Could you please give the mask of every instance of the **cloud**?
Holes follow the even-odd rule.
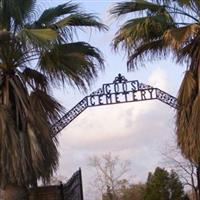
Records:
[[[168,81],[168,77],[165,71],[165,69],[164,71],[161,67],[157,67],[159,68],[155,68],[157,69],[153,71],[153,73],[149,76],[148,80],[149,84],[155,87],[157,87],[163,90],[169,91],[167,90],[171,89],[169,87]]]

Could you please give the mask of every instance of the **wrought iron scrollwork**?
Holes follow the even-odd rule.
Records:
[[[118,75],[113,82],[114,83],[120,83],[127,82],[127,79],[123,76],[120,74],[118,74]]]
[[[65,127],[81,113],[85,110],[88,106],[87,98],[82,99],[76,106],[75,106],[69,111],[52,127],[53,135],[54,136],[56,135]]]
[[[94,92],[91,93],[91,95],[99,95],[103,94],[103,90],[104,89],[100,88]]]
[[[153,88],[154,87],[141,83],[139,83],[139,88],[140,90]]]
[[[156,98],[161,101],[176,109],[178,108],[178,106],[177,99],[171,95],[170,95],[167,93],[157,88],[156,89]]]
[[[170,106],[176,109],[178,108],[177,99],[169,94],[157,88],[138,82],[138,80],[129,81],[123,76],[120,74],[114,79],[113,83],[103,84],[102,88],[101,88],[82,99],[80,102],[64,115],[57,123],[53,125],[52,129],[54,136],[56,135],[73,120],[88,107],[91,107],[111,104],[115,104],[131,102],[150,100],[157,99]]]

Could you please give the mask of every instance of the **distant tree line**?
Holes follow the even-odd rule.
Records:
[[[113,195],[111,191],[109,185],[105,194],[103,194],[102,200],[189,200],[189,199],[188,195],[184,192],[183,186],[176,172],[173,171],[169,172],[166,170],[159,167],[157,167],[153,173],[150,172],[146,183],[132,184],[127,184],[126,180],[125,182],[124,180],[124,186],[122,183],[120,189],[114,194]]]
[[[96,175],[94,179],[95,183],[94,185],[99,192],[96,198],[98,200],[196,200],[188,195],[184,190],[184,185],[181,180],[178,174],[174,169],[169,171],[161,167],[157,167],[153,172],[149,172],[146,182],[142,183],[131,183],[129,177],[126,176],[130,168],[130,163],[127,161],[121,161],[118,156],[112,156],[111,154],[107,154],[100,157],[96,156],[90,159],[90,164],[95,170]]]

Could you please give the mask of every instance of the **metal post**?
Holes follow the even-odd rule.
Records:
[[[80,190],[81,200],[84,200],[83,195],[83,190],[82,179],[82,175],[81,168],[79,168],[79,172],[80,182]]]
[[[60,187],[59,185],[60,193],[61,200],[64,200],[64,194],[62,181],[60,181]]]

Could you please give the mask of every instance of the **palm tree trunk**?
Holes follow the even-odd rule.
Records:
[[[21,187],[13,184],[10,184],[6,185],[6,186],[4,190],[4,198],[2,199],[7,200],[27,200],[28,198],[28,193],[26,187]]]
[[[200,164],[198,164],[197,169],[197,173],[196,171],[197,175],[197,181],[198,195],[198,199],[196,200],[200,200]]]
[[[194,197],[194,200],[200,200],[199,197],[199,189],[197,188],[195,188],[192,193],[192,200]]]

